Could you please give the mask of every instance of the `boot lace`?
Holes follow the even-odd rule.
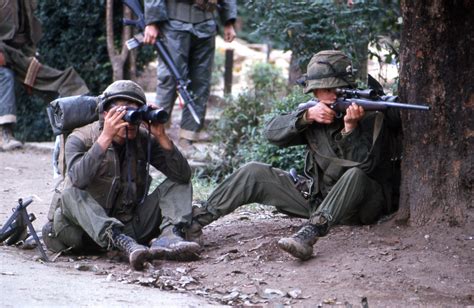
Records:
[[[318,233],[315,225],[307,224],[306,223],[294,236],[294,237],[302,241],[306,241],[318,235]]]

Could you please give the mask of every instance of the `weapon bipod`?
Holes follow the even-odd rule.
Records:
[[[0,243],[4,241],[13,234],[17,231],[18,225],[18,220],[22,219],[24,223],[26,223],[30,233],[33,237],[37,245],[39,251],[42,257],[45,262],[49,262],[49,259],[46,254],[43,248],[40,240],[30,220],[30,216],[26,210],[27,206],[33,202],[32,198],[25,199],[24,201],[21,197],[18,201],[18,206],[14,209],[13,213],[3,226],[0,232]],[[17,226],[12,225],[17,221]],[[19,217],[21,214],[21,218]]]

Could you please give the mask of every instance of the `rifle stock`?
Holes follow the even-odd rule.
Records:
[[[173,76],[177,84],[177,90],[183,100],[186,107],[187,107],[196,123],[200,126],[201,122],[196,112],[196,106],[193,98],[187,89],[187,87],[190,81],[184,78],[177,68],[168,50],[160,37],[158,37],[155,42],[154,46],[157,51],[159,56]],[[131,25],[137,27],[141,33],[145,28],[145,18],[140,3],[136,0],[122,0],[123,4],[129,7],[133,13],[137,16],[137,20],[132,20],[124,19],[123,22],[126,25]],[[136,46],[139,44],[127,44],[127,46]],[[132,39],[136,42],[136,39]]]

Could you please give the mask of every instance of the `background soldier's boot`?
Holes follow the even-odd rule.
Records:
[[[15,149],[21,148],[23,147],[22,143],[15,139],[13,135],[12,129],[10,124],[2,124],[4,125],[0,125],[0,149],[6,151],[14,150]]]
[[[312,257],[313,249],[313,245],[317,242],[318,238],[323,236],[327,234],[329,227],[326,219],[322,218],[321,217],[321,221],[316,224],[309,223],[303,226],[297,233],[292,236],[287,238],[283,238],[278,241],[278,245],[281,249],[302,260],[307,260]]]
[[[206,209],[201,206],[193,205],[192,212],[192,222],[190,226],[185,229],[185,236],[186,240],[195,242],[202,245],[202,228],[207,225],[214,221],[213,215],[206,210]]]
[[[165,227],[159,237],[152,240],[150,244],[150,251],[154,259],[159,259],[161,258],[171,260],[184,261],[188,261],[195,260],[199,258],[199,254],[198,253],[201,247],[197,243],[184,240],[183,235],[179,228],[171,225],[172,226]]]
[[[114,233],[112,237],[114,247],[115,247],[124,252],[125,252],[129,259],[130,264],[134,270],[142,270],[144,266],[144,263],[150,259],[150,254],[149,249],[145,246],[139,244],[132,238],[124,234],[118,233]]]

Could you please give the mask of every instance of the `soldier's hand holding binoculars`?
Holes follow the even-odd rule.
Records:
[[[165,130],[165,123],[164,123],[156,121],[154,122],[150,122],[150,131],[151,133],[164,149],[169,150],[173,149],[173,145],[167,134]],[[160,108],[154,104],[148,104],[152,109],[157,110]]]
[[[129,125],[128,123],[122,120],[122,119],[126,112],[125,106],[114,106],[108,111],[104,113],[104,126],[102,132],[97,141],[101,145],[102,149],[106,150],[113,140],[113,139],[121,129]]]

